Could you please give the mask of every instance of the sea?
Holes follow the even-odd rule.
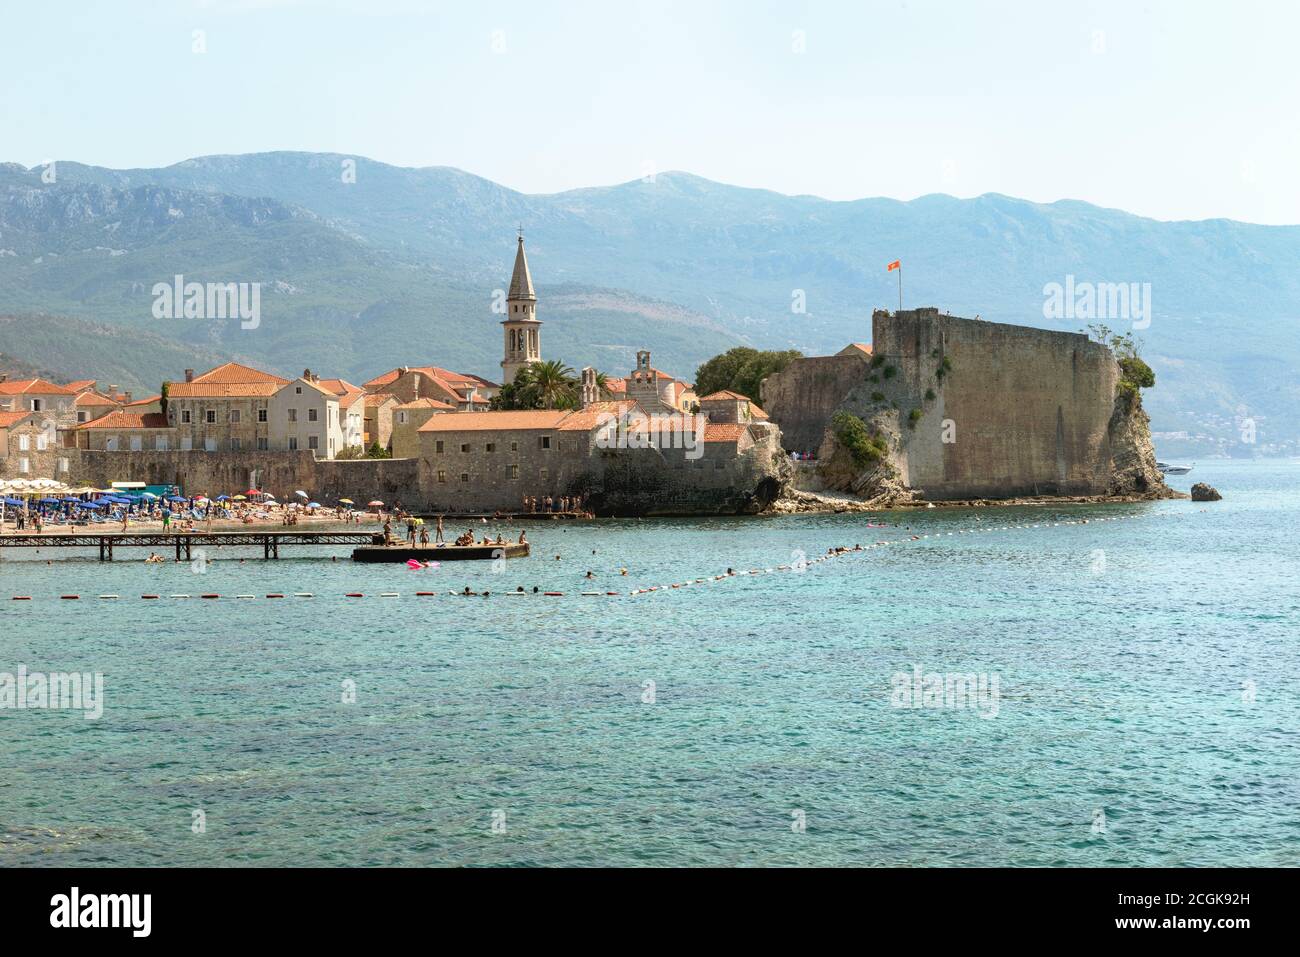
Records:
[[[259,549],[210,549],[202,562],[144,564],[144,552],[121,549],[110,564],[90,552],[0,550],[0,706],[0,760],[0,866],[600,866],[1121,866],[1296,865],[1300,849],[1300,462],[1213,460],[1170,484],[1212,483],[1223,501],[962,509],[745,518],[543,521],[475,528],[529,533],[531,558],[422,567],[352,564],[348,548],[283,549],[280,560],[264,561]],[[17,674],[87,674],[84,689],[50,707],[17,707]],[[865,546],[824,562],[828,548]]]

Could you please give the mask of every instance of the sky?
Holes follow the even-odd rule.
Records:
[[[0,160],[29,166],[60,159],[118,168],[163,166],[197,155],[285,150],[332,151],[405,166],[455,166],[524,192],[544,193],[627,181],[675,169],[733,184],[839,199],[885,196],[904,200],[938,192],[967,197],[996,192],[1043,202],[1072,198],[1165,220],[1223,217],[1259,223],[1300,224],[1300,71],[1294,50],[1300,6],[1287,0],[1071,2],[1056,0],[636,0],[492,2],[488,0],[50,0],[4,5],[0,38]]]

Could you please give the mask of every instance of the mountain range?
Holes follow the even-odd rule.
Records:
[[[958,315],[1078,332],[1088,320],[1047,318],[1044,305],[1050,283],[1150,283],[1150,316],[1134,330],[1158,378],[1146,401],[1162,454],[1296,454],[1300,437],[1300,226],[1259,226],[1232,221],[1162,222],[1070,200],[1044,204],[999,195],[834,201],[724,185],[681,172],[549,195],[525,195],[452,167],[404,168],[337,154],[283,152],[195,158],[161,169],[112,170],[63,160],[49,167],[0,166],[0,361],[147,390],[169,377],[230,358],[289,375],[305,368],[362,381],[393,366],[435,364],[498,379],[502,337],[494,307],[509,279],[517,228],[523,227],[543,325],[543,356],[625,375],[639,348],[651,348],[655,365],[689,380],[702,360],[738,344],[823,354],[869,338],[871,309],[898,305],[897,277],[884,266],[901,259],[905,305],[935,305]],[[239,320],[155,318],[153,288],[180,275],[195,282],[261,283],[261,318],[256,328],[242,328]],[[1132,328],[1124,319],[1101,319],[1120,333]],[[1243,443],[1246,419],[1255,427],[1256,443]]]

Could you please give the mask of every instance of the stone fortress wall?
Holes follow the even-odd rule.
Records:
[[[891,460],[903,484],[933,501],[1049,495],[1108,495],[1112,475],[1111,422],[1116,407],[1117,363],[1109,349],[1084,335],[948,316],[933,307],[896,312],[876,311],[873,315],[873,357],[829,356],[797,360],[762,384],[766,411],[784,432],[786,449],[821,448],[835,410],[845,408],[869,422],[874,413],[897,423],[897,448]]]

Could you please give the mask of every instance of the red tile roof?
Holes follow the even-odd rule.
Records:
[[[40,378],[0,382],[0,395],[38,394],[43,395],[64,395],[71,396],[76,395],[75,391]]]
[[[752,401],[748,397],[731,390],[721,390],[703,397],[699,401],[726,400]]]
[[[74,401],[74,406],[108,406],[120,404],[115,400],[91,390],[79,393]]]
[[[168,390],[169,398],[229,398],[252,397],[270,397],[281,388],[284,383],[274,381],[260,382],[196,382],[174,382],[169,384]]]
[[[166,416],[160,413],[131,413],[120,410],[116,410],[90,422],[77,426],[77,430],[100,429],[115,429],[119,430],[142,429],[164,429],[170,427]]]
[[[0,411],[0,428],[8,428],[26,418],[35,414],[29,411],[18,411],[12,412],[4,411]]]
[[[193,383],[277,383],[281,385],[287,384],[290,380],[243,365],[233,362],[228,362],[195,377]]]

